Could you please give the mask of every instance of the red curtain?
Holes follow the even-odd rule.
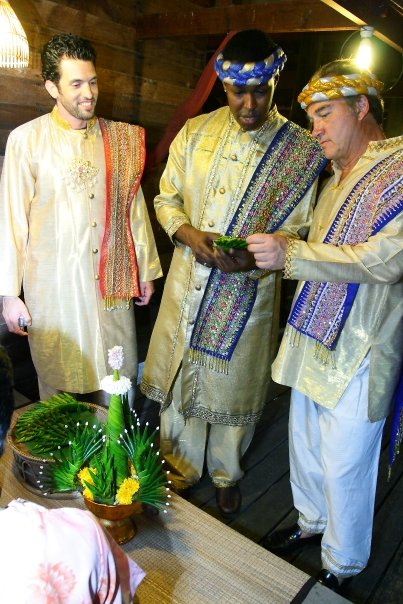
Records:
[[[176,110],[169,122],[162,137],[148,157],[146,161],[146,169],[151,170],[160,162],[164,160],[168,154],[170,144],[176,135],[188,119],[197,115],[208,97],[217,78],[214,68],[215,59],[224,47],[228,41],[236,32],[229,32],[207,64],[200,77],[193,92]]]

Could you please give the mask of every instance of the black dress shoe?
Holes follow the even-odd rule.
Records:
[[[273,553],[278,555],[291,553],[301,548],[311,545],[321,545],[322,534],[315,534],[309,537],[301,537],[302,532],[300,527],[296,524],[288,528],[273,532],[262,540],[261,545]]]
[[[227,487],[216,487],[215,491],[216,495],[216,503],[221,515],[225,517],[230,516],[236,513],[240,510],[242,498],[240,489],[238,485],[234,485]]]
[[[340,583],[336,575],[335,575],[326,569],[322,569],[317,576],[317,581],[331,590],[337,593],[340,587]]]

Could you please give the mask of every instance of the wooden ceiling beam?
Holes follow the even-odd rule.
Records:
[[[374,35],[400,52],[403,52],[403,22],[398,9],[398,3],[375,0],[367,0],[364,2],[361,0],[321,0],[321,2],[336,11],[341,15],[349,19],[354,23],[360,26],[367,24],[375,28]]]
[[[202,35],[225,35],[230,31],[251,28],[258,28],[272,34],[281,34],[297,32],[338,31],[356,30],[357,26],[349,18],[342,15],[319,0],[279,0],[270,4],[228,5],[222,5],[210,8],[179,12],[168,11],[140,16],[135,20],[134,24],[137,40]]]

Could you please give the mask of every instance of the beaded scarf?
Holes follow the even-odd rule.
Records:
[[[104,145],[106,168],[106,219],[105,230],[101,249],[100,270],[100,283],[101,293],[107,310],[124,307],[129,308],[131,298],[139,296],[140,292],[138,277],[138,269],[134,243],[129,223],[130,207],[139,187],[145,159],[145,136],[143,128],[125,123],[99,119]]]
[[[367,241],[369,237],[375,235],[386,224],[403,210],[403,185],[402,168],[403,150],[398,150],[374,166],[354,187],[341,207],[323,242],[334,245],[354,245]],[[330,353],[335,347],[357,293],[359,284],[353,283],[331,283],[309,281],[305,282],[292,310],[288,323],[299,332],[317,341],[315,356],[325,364],[329,363]]]
[[[260,232],[273,232],[280,227],[305,194],[326,162],[316,141],[305,131],[291,122],[287,122],[280,128],[257,167],[225,234],[229,236],[244,238],[253,233]],[[229,273],[222,272],[217,268],[212,268],[191,336],[190,347],[190,361],[227,374],[230,359],[251,313],[256,298],[257,288],[257,281],[250,278],[247,272]]]

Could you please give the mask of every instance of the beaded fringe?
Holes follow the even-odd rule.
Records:
[[[334,354],[320,342],[315,342],[314,358],[318,360],[322,365],[326,366],[330,364],[333,370],[336,366],[334,359]]]
[[[326,366],[330,364],[332,369],[336,369],[336,365],[334,357],[334,353],[327,348],[320,342],[316,341],[315,346],[313,358],[319,361],[322,365]],[[301,333],[290,325],[287,325],[287,333],[290,346],[294,348],[298,348],[300,343]]]
[[[130,308],[130,303],[131,299],[129,297],[125,299],[118,298],[111,296],[109,296],[104,299],[104,307],[106,311],[110,311],[118,309],[124,309],[129,310]]]
[[[297,349],[299,346],[301,335],[301,333],[290,326],[287,326],[287,331],[289,339],[289,343],[292,348],[296,347]]]
[[[194,349],[190,349],[189,358],[190,362],[207,368],[213,371],[227,375],[228,375],[229,371],[229,361],[227,360],[215,357],[203,352]]]

